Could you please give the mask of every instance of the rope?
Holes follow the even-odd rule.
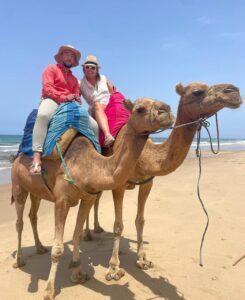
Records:
[[[81,192],[80,188],[76,185],[74,180],[71,176],[68,168],[66,164],[63,156],[58,142],[56,142],[56,147],[61,160],[65,171],[65,175],[63,176],[65,180],[66,180],[70,183],[68,184],[72,184],[77,190]],[[102,191],[97,191],[99,192],[86,192],[93,195],[96,195],[100,193]]]
[[[152,176],[144,180],[140,181],[134,181],[128,180],[127,183],[134,184],[135,185],[139,185],[144,184],[149,182],[155,178],[155,176]]]
[[[68,168],[66,164],[63,156],[58,142],[56,142],[56,147],[59,155],[62,162],[62,164],[64,168],[65,172],[64,179],[68,181],[71,184],[75,185],[75,183],[71,176]]]
[[[168,127],[170,128],[160,129],[150,133],[146,133],[136,134],[138,135],[157,134],[162,132],[166,130],[171,130],[186,126],[194,124],[199,124],[204,121],[206,121],[206,119],[204,118],[200,118],[196,120],[191,122],[185,123],[179,125]]]
[[[199,161],[199,173],[197,185],[197,190],[198,198],[201,204],[203,210],[206,216],[207,222],[206,220],[206,225],[202,236],[199,253],[199,264],[202,268],[203,265],[202,254],[202,249],[204,242],[204,241],[209,224],[209,216],[207,211],[201,198],[200,191],[200,181],[202,172],[201,161],[201,150],[200,146],[201,136],[201,131],[203,127],[205,128],[208,133],[209,137],[210,145],[211,149],[214,154],[218,154],[219,152],[219,147],[220,143],[219,138],[219,134],[218,121],[217,114],[215,114],[216,124],[216,130],[217,134],[218,146],[216,151],[214,151],[212,140],[208,127],[211,126],[209,122],[205,120],[202,120],[199,125],[199,127],[197,131],[197,141],[196,156],[198,157]]]

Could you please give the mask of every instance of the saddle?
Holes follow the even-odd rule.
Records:
[[[89,117],[87,110],[80,105],[75,102],[69,102],[60,105],[54,114],[49,125],[47,135],[45,140],[43,152],[42,157],[45,159],[61,159],[55,143],[58,143],[62,154],[63,155],[70,144],[76,135],[80,134],[88,138],[92,143],[97,151],[101,153],[101,149],[97,138],[94,132],[91,127]],[[28,116],[24,130],[24,134],[19,149],[19,153],[23,153],[29,156],[33,156],[32,145],[32,135],[35,122],[37,115],[37,109],[34,109]]]

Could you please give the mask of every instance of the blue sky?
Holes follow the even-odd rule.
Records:
[[[132,100],[142,96],[148,96],[169,103],[176,114],[179,97],[175,92],[175,85],[178,81],[184,84],[195,81],[201,81],[209,84],[226,83],[232,83],[239,87],[242,95],[245,95],[245,20],[244,16],[245,8],[245,1],[229,0],[208,0],[204,1],[184,0],[154,0],[148,1],[130,0],[118,1],[114,0],[74,1],[53,0],[31,1],[8,0],[1,3],[0,18],[1,54],[1,91],[0,134],[21,134],[25,123],[26,118],[30,111],[38,106],[41,90],[41,75],[47,64],[55,62],[53,57],[61,44],[72,44],[82,52],[81,64],[87,55],[91,53],[97,55],[102,66],[101,70],[119,90]],[[240,109],[232,111],[225,109],[219,113],[221,137],[245,138],[245,110],[244,105]],[[81,67],[76,67],[73,72],[79,79],[82,75]]]

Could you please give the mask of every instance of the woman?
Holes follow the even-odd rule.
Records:
[[[107,148],[112,145],[115,139],[111,134],[109,129],[108,122],[105,112],[105,109],[109,101],[111,94],[111,86],[109,82],[105,76],[99,73],[99,69],[100,67],[97,58],[93,55],[89,55],[82,66],[83,68],[84,76],[80,82],[80,92],[88,104],[89,106],[89,111],[92,116],[94,116],[100,128],[104,132],[105,138],[104,144]]]

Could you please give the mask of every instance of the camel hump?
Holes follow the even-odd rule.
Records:
[[[74,138],[78,133],[78,131],[73,128],[70,128],[61,135],[58,140],[59,147],[62,154],[63,155],[71,143]],[[60,155],[58,151],[57,147],[54,147],[52,154],[50,155],[45,156],[45,159],[53,160],[60,159]]]

